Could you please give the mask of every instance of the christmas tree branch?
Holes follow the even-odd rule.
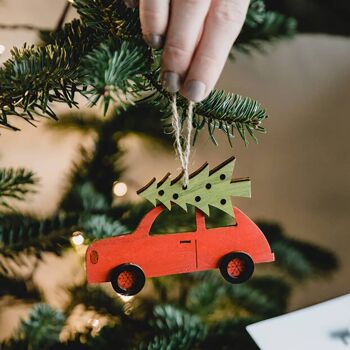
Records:
[[[198,317],[187,312],[169,305],[159,305],[154,308],[153,314],[155,319],[151,319],[151,324],[155,329],[155,337],[147,345],[142,343],[140,344],[139,349],[161,349],[166,347],[172,349],[189,349],[196,348],[196,344],[200,343],[205,339],[207,332],[206,326],[202,323]]]
[[[79,22],[75,20],[71,24],[67,24],[61,32],[56,32],[52,43],[44,46],[26,46],[21,50],[15,48],[11,52],[13,57],[6,61],[0,71],[0,79],[2,83],[0,87],[0,125],[16,130],[19,130],[8,121],[8,116],[13,115],[32,123],[35,115],[48,116],[54,119],[58,119],[50,106],[52,102],[66,103],[70,107],[77,105],[75,94],[79,89],[77,85],[77,80],[80,75],[79,70],[79,64],[83,55],[92,49],[92,41],[93,33]]]
[[[9,116],[17,116],[31,123],[35,122],[35,116],[47,116],[53,119],[58,119],[52,107],[53,102],[66,103],[70,108],[78,105],[74,94],[80,93],[89,98],[93,105],[102,99],[105,112],[112,101],[117,103],[123,108],[134,101],[129,98],[139,98],[143,93],[153,89],[159,93],[154,96],[161,99],[156,104],[161,105],[169,111],[169,95],[159,83],[160,52],[150,50],[142,40],[137,10],[128,9],[121,0],[78,0],[73,3],[82,19],[65,25],[62,30],[52,32],[45,45],[28,47],[13,50],[11,59],[6,62],[0,70],[0,78],[4,83],[0,88],[0,125],[17,130],[16,125],[9,121]],[[248,134],[254,138],[255,131],[265,131],[261,124],[267,115],[258,102],[237,95],[227,94],[221,91],[213,91],[206,100],[196,105],[194,120],[196,135],[206,125],[211,138],[215,142],[214,131],[220,129],[226,134],[230,142],[236,131],[246,142]],[[262,4],[262,0],[256,0],[249,6],[245,30],[243,27],[241,43],[255,42],[257,38],[267,39],[279,34],[283,30],[284,17],[272,16]],[[255,38],[248,36],[250,28],[253,33],[260,32]],[[180,98],[179,103],[185,109],[185,100]]]
[[[66,247],[70,245],[69,239],[77,226],[77,219],[75,215],[71,215],[71,217],[63,217],[59,215],[47,219],[41,220],[31,216],[27,216],[19,214],[4,214],[1,216],[0,231],[0,254],[6,257],[13,257],[22,252],[31,252],[38,256],[44,251],[48,251],[60,254]]]
[[[304,242],[300,242],[286,236],[281,226],[277,224],[260,222],[258,224],[270,243],[272,249],[275,253],[276,259],[275,265],[279,267],[286,274],[293,279],[305,279],[322,274],[328,274],[336,270],[339,266],[339,262],[333,253],[323,248],[313,244]]]
[[[0,168],[0,209],[7,208],[12,208],[7,199],[23,200],[25,196],[29,193],[33,193],[34,191],[33,187],[37,184],[38,180],[32,172],[21,168],[19,169],[14,169],[10,168],[8,169]]]
[[[119,48],[112,51],[107,45],[103,44],[86,56],[83,62],[83,66],[84,86],[89,86],[88,90],[84,93],[89,97],[93,106],[102,98],[104,106],[104,114],[106,114],[111,101],[119,103],[122,108],[126,109],[127,105],[133,102],[131,98],[139,98],[142,91],[147,91],[149,88],[142,76],[146,70],[150,70],[150,62],[144,59],[148,56],[144,47],[138,47],[128,42],[122,42]],[[94,72],[93,77],[90,72]]]
[[[65,313],[68,315],[72,312],[75,307],[80,304],[85,305],[88,309],[92,309],[100,314],[115,317],[124,317],[125,315],[122,302],[118,299],[113,296],[109,295],[105,290],[98,286],[89,286],[84,283],[84,284],[76,286],[69,288],[69,292],[72,296],[70,302],[65,309]]]
[[[295,19],[273,11],[266,11],[264,0],[253,0],[250,4],[250,11],[248,11],[247,18],[240,34],[236,41],[236,42],[231,51],[231,56],[234,57],[235,51],[240,51],[244,53],[249,53],[252,49],[262,51],[266,43],[274,42],[281,39],[293,37],[296,32],[297,23]]]
[[[62,312],[54,309],[46,304],[37,304],[31,311],[27,320],[22,320],[16,338],[25,344],[30,349],[48,349],[52,346],[59,343],[59,336],[65,324],[66,319]]]
[[[26,278],[22,278],[18,277],[13,278],[0,274],[0,283],[1,287],[0,292],[0,297],[7,296],[11,296],[27,303],[37,302],[41,301],[41,295],[38,289],[34,287],[31,281]]]

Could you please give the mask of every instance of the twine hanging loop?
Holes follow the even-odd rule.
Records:
[[[183,172],[183,186],[187,188],[189,181],[189,164],[191,149],[191,137],[193,126],[193,112],[194,102],[189,100],[187,111],[186,125],[186,129],[182,135],[182,125],[178,111],[177,104],[176,92],[172,97],[172,101],[171,105],[172,109],[172,123],[173,131],[175,139],[175,143],[174,147],[180,161]]]

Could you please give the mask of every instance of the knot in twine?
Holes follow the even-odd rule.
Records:
[[[193,125],[192,126],[193,118],[193,111],[194,103],[193,101],[189,101],[187,110],[186,129],[182,136],[182,125],[178,111],[177,106],[177,101],[176,94],[174,92],[171,105],[172,109],[172,123],[173,131],[175,139],[175,143],[174,147],[180,161],[183,173],[183,186],[187,188],[189,181],[189,169],[188,171],[191,148],[191,137]]]

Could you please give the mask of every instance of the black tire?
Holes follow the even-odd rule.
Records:
[[[219,264],[219,268],[222,275],[225,280],[232,284],[237,284],[242,283],[248,280],[252,275],[254,271],[254,263],[251,257],[245,253],[239,252],[233,252],[224,256],[221,260]],[[238,263],[238,267],[234,265]]]
[[[118,266],[111,271],[110,276],[110,281],[114,290],[119,294],[127,296],[131,296],[136,294],[140,292],[143,288],[145,283],[145,277],[144,273],[140,267],[133,264],[127,263]]]

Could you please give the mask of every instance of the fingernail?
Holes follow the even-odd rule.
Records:
[[[133,8],[138,7],[139,3],[139,1],[137,0],[124,0],[125,6],[129,8]]]
[[[163,86],[168,92],[173,93],[177,92],[179,90],[181,82],[180,81],[180,75],[174,72],[169,71],[163,73],[161,78],[162,80],[162,84]]]
[[[191,80],[185,83],[184,90],[185,94],[188,99],[194,102],[200,102],[203,98],[205,93],[206,87],[206,86],[203,82],[196,80]]]
[[[164,39],[163,41],[163,36],[154,34],[148,34],[143,36],[144,39],[148,45],[155,49],[160,49],[163,45]]]

